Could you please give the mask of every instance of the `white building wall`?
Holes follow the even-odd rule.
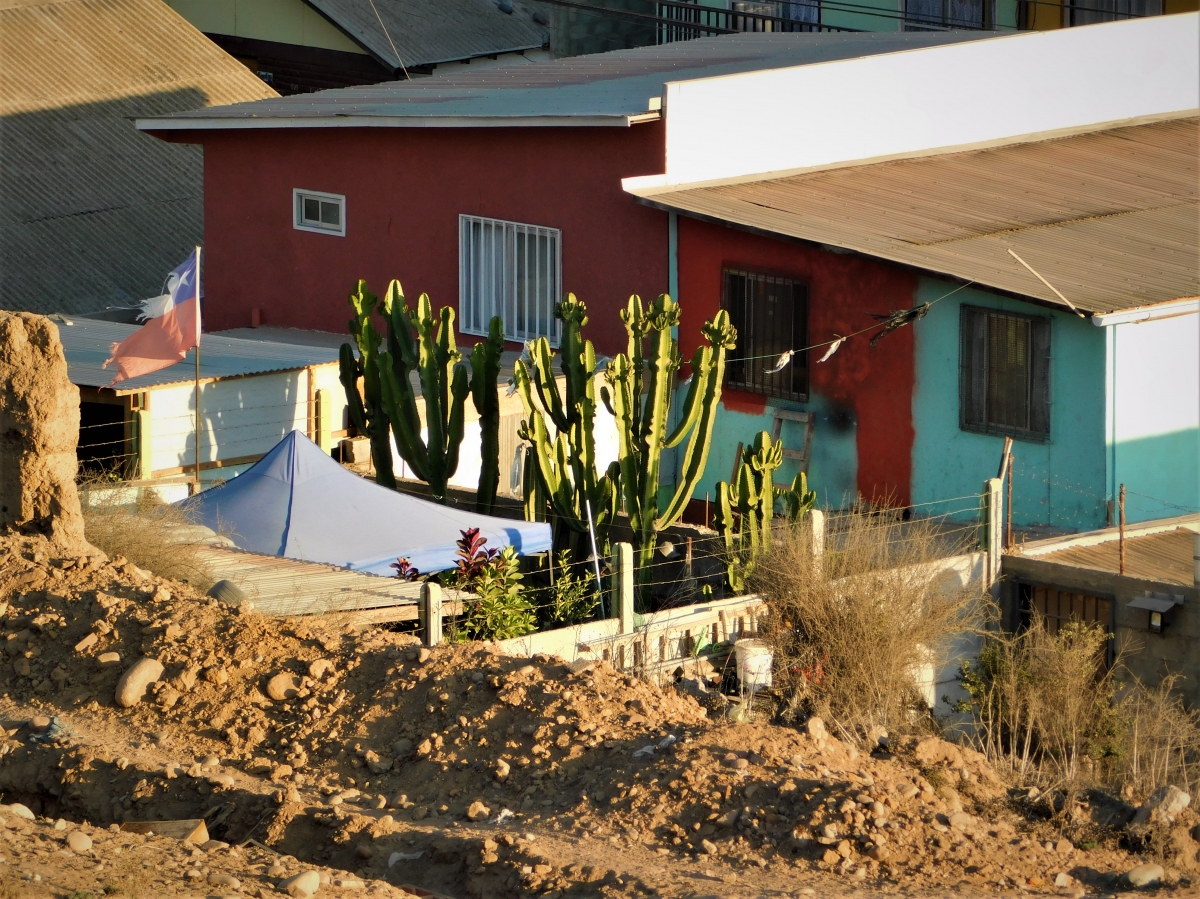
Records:
[[[261,456],[267,452],[293,429],[309,433],[309,370],[296,370],[220,380],[201,384],[200,397],[201,422],[200,455],[202,464]],[[158,388],[149,392],[149,409],[151,421],[151,471],[157,474],[195,465],[194,410],[194,385],[185,383]],[[331,403],[331,431],[345,430],[346,402],[334,364],[313,368],[313,390],[326,389]]]

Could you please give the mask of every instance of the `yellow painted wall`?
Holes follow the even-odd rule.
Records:
[[[1064,12],[1062,3],[1055,0],[1038,0],[1028,4],[1026,25],[1027,29],[1042,31],[1063,28]]]
[[[1164,0],[1163,7],[1164,14],[1170,14],[1200,11],[1200,0]]]
[[[364,50],[301,0],[166,0],[170,6],[202,32],[364,54]]]

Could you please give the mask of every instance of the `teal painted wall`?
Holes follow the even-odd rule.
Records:
[[[968,287],[936,303],[915,328],[916,384],[912,400],[914,431],[912,501],[922,511],[970,517],[971,502],[950,499],[978,494],[985,479],[996,476],[1004,438],[960,430],[958,384],[960,307],[965,304],[1051,318],[1050,387],[1051,391],[1050,438],[1046,443],[1014,442],[1013,522],[1022,525],[1045,525],[1077,531],[1104,526],[1106,517],[1105,400],[1105,331],[1077,317]],[[953,284],[923,277],[918,287],[917,303],[932,301],[955,289]]]
[[[857,426],[834,410],[822,397],[817,396],[806,404],[787,404],[789,408],[816,411],[817,419],[809,472],[810,487],[818,492],[820,505],[840,509],[854,500],[857,492]],[[760,431],[772,432],[773,419],[769,408],[761,414],[722,407],[715,422],[709,457],[704,475],[692,499],[705,500],[706,493],[714,503],[717,495],[717,482],[731,479],[739,441],[749,446]],[[786,447],[800,448],[804,431],[798,423],[785,421],[780,435]],[[798,462],[786,459],[775,475],[777,486],[788,486],[798,472]],[[675,401],[682,406],[684,394],[680,392]]]

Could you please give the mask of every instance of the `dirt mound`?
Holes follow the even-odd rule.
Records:
[[[806,730],[714,720],[688,695],[623,676],[604,663],[567,665],[556,658],[513,659],[479,643],[423,649],[411,636],[324,619],[274,619],[202,597],[185,585],[160,580],[118,559],[53,557],[41,538],[0,539],[0,596],[4,597],[0,671],[7,740],[0,748],[0,791],[42,814],[99,823],[203,817],[214,837],[235,845],[253,840],[309,864],[323,864],[361,878],[438,890],[460,897],[693,894],[698,888],[748,896],[813,882],[822,896],[867,888],[952,888],[958,896],[1005,887],[1075,890],[1110,886],[1137,861],[1104,829],[1086,850],[1055,837],[1047,822],[1011,795],[978,754],[933,738],[864,756],[811,721]],[[131,690],[126,673],[141,659],[152,677]],[[135,703],[126,709],[115,701],[122,678]]]

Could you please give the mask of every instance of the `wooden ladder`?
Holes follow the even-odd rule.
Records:
[[[815,413],[775,408],[772,410],[774,421],[772,436],[773,441],[779,441],[784,421],[792,421],[802,425],[804,430],[803,448],[799,450],[784,448],[783,455],[785,459],[799,460],[799,470],[807,474],[809,467],[815,422]]]

